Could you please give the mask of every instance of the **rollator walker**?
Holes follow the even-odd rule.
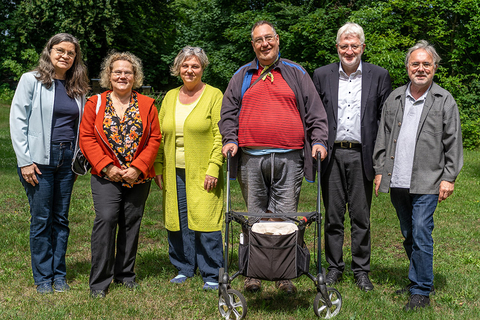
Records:
[[[219,294],[218,309],[223,319],[244,319],[247,313],[247,302],[241,292],[231,288],[230,283],[240,275],[269,281],[288,280],[296,278],[304,274],[312,280],[317,290],[313,305],[316,316],[328,319],[332,318],[339,314],[342,306],[342,297],[337,289],[325,286],[325,270],[321,265],[321,243],[320,182],[320,153],[317,154],[317,203],[315,212],[300,212],[276,214],[268,213],[235,212],[230,210],[230,175],[231,155],[229,151],[227,159],[227,192],[225,222],[225,241],[224,268],[219,269]],[[233,220],[242,226],[238,253],[239,259],[239,270],[230,276],[228,270],[228,252],[230,224]],[[304,236],[305,228],[316,222],[318,239],[317,258],[317,272],[316,276],[309,272],[310,254],[304,242]],[[278,224],[272,223],[253,222],[252,218],[281,218],[287,221]],[[283,227],[289,230],[282,233]],[[280,225],[280,234],[277,233]]]

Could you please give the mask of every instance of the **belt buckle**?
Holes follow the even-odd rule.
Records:
[[[344,141],[340,142],[340,147],[343,148],[347,148],[347,149],[351,148],[352,143],[348,142],[342,142]]]

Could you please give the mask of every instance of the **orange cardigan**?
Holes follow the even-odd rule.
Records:
[[[110,164],[112,164],[120,168],[120,164],[115,154],[108,143],[107,137],[103,131],[103,125],[106,103],[106,95],[112,90],[101,93],[101,104],[96,114],[97,95],[93,96],[86,102],[82,119],[80,126],[80,148],[87,159],[92,166],[91,173],[96,175],[103,176],[102,169]],[[156,174],[153,166],[161,140],[161,135],[157,109],[154,104],[154,99],[148,97],[137,93],[138,104],[143,126],[143,131],[139,146],[134,156],[134,159],[131,164],[142,172],[144,178],[153,178]]]

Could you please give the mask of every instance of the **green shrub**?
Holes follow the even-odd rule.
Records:
[[[0,103],[11,104],[15,91],[11,89],[7,83],[3,83],[5,84],[0,85]]]
[[[471,150],[477,149],[480,145],[480,80],[473,80],[465,91],[455,97],[458,104],[460,113],[462,127],[463,141],[464,148]]]

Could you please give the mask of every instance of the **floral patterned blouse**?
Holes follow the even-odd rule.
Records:
[[[108,93],[106,99],[106,105],[103,126],[103,130],[108,140],[109,144],[123,168],[129,168],[134,158],[134,155],[138,148],[143,132],[143,125],[138,107],[137,94],[133,91],[129,105],[125,111],[123,118],[121,120],[115,111],[111,97],[111,93]],[[152,179],[144,179],[141,174],[134,184],[144,183]],[[129,187],[134,187],[123,180],[122,186]],[[105,179],[109,179],[106,175]]]

